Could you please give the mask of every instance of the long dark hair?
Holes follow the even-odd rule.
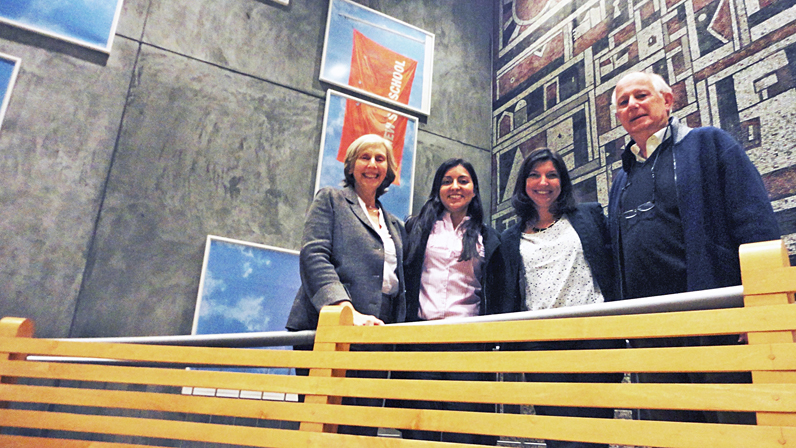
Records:
[[[539,148],[531,152],[524,160],[520,167],[511,201],[512,205],[524,224],[533,224],[538,221],[539,215],[534,202],[528,195],[526,191],[526,181],[530,173],[537,164],[548,161],[552,161],[560,180],[561,192],[556,201],[551,207],[550,211],[554,216],[559,217],[564,214],[573,211],[576,207],[572,183],[563,158],[556,152],[548,148]]]
[[[411,263],[421,245],[425,244],[434,224],[444,213],[445,207],[440,198],[440,191],[445,174],[451,169],[457,166],[461,166],[467,170],[473,182],[474,196],[468,207],[467,214],[470,219],[464,223],[463,249],[459,261],[465,261],[479,256],[477,248],[478,237],[482,234],[484,213],[480,195],[478,178],[474,168],[470,163],[460,158],[453,158],[442,163],[436,171],[428,199],[422,207],[420,213],[416,216],[410,217],[407,221],[407,226],[412,228],[408,237],[407,254],[407,263]]]

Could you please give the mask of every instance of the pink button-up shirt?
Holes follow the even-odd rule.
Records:
[[[466,317],[478,315],[480,310],[481,272],[484,254],[483,240],[480,235],[477,247],[480,258],[474,258],[463,262],[457,261],[462,253],[464,230],[462,224],[469,218],[467,217],[454,229],[450,214],[446,211],[440,220],[436,221],[428,239],[421,277],[419,296],[419,317],[424,320],[431,320],[455,317]]]

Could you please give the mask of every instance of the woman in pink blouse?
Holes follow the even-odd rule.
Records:
[[[497,232],[483,223],[483,211],[477,176],[472,165],[463,159],[449,159],[437,169],[428,199],[417,216],[410,217],[406,222],[407,238],[404,267],[406,283],[407,321],[419,321],[467,317],[507,311],[500,304],[501,295],[494,288],[502,286],[496,279],[502,260],[499,254],[500,241]],[[495,445],[498,437],[470,434],[458,434],[411,430],[402,430],[403,438],[479,444]],[[425,378],[451,380],[495,381],[495,374],[427,372],[398,372],[393,376],[400,378]],[[402,402],[400,406],[424,409],[450,409],[489,412],[495,412],[495,406],[491,404],[428,402]],[[483,344],[467,344],[457,345],[445,344],[420,347],[412,345],[401,348],[408,351],[416,349],[448,351],[459,350],[488,350]]]

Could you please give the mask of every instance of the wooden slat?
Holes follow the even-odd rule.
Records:
[[[748,342],[750,344],[765,344],[788,343],[794,342],[794,333],[791,331],[778,331],[774,332],[755,332],[747,334]]]
[[[116,383],[139,384],[160,386],[216,388],[222,386],[229,389],[264,391],[281,393],[295,391],[295,386],[291,387],[290,383],[296,381],[295,377],[284,375],[260,374],[240,372],[227,372],[156,368],[150,367],[130,367],[120,366],[40,362],[0,361],[0,375],[19,377]]]
[[[317,332],[315,341],[361,343],[401,343],[498,342],[598,339],[629,339],[651,337],[673,337],[693,335],[709,335],[791,330],[796,329],[796,307],[777,306],[707,310],[615,316],[586,317],[503,322],[493,322],[423,326],[419,325],[366,327],[329,327]]]
[[[155,363],[171,363],[202,366],[207,365],[251,367],[289,367],[295,364],[294,358],[301,359],[305,354],[287,350],[265,349],[249,349],[202,347],[159,346],[151,345],[108,343],[76,341],[0,337],[0,352],[15,350],[29,355],[106,358],[119,360]]]
[[[0,410],[0,419],[7,427],[42,428],[80,432],[88,432],[191,441],[198,441],[259,447],[286,448],[304,447],[313,448],[343,447],[348,448],[427,448],[433,445],[425,441],[363,437],[330,433],[315,433],[311,432],[242,426],[230,426],[217,424],[174,421],[163,421],[126,417],[87,415],[14,410]],[[445,444],[451,448],[467,448],[473,446],[464,444]],[[360,418],[360,416],[350,413],[348,418]],[[361,413],[371,408],[361,408]]]
[[[764,426],[787,426],[796,427],[796,414],[790,413],[786,414],[766,412],[757,412],[757,424]]]
[[[312,361],[320,367],[363,370],[415,371],[488,372],[678,372],[774,370],[796,370],[796,346],[792,344],[771,344],[752,346],[672,347],[635,349],[547,351],[487,352],[468,352],[465,357],[461,352],[383,352],[318,354]]]
[[[594,350],[490,352],[470,352],[465,356],[458,352],[296,352],[296,367],[363,370],[478,372],[664,372],[777,371],[796,370],[796,343],[726,346]],[[175,369],[138,370],[146,367],[117,367],[118,370],[103,370],[94,365],[96,374],[86,369],[87,380],[123,382],[135,382],[136,375],[151,377],[150,384],[171,384],[173,378],[184,378],[187,386],[195,385],[203,379],[215,377],[223,379],[232,374],[228,372],[213,372],[191,371],[177,374]],[[0,375],[27,376],[42,378],[59,375],[59,370],[67,369],[63,363],[26,363],[18,361],[0,361]],[[240,374],[240,379],[248,384],[270,381],[275,375]],[[118,371],[119,378],[110,380],[106,375],[115,375]],[[247,385],[246,390],[262,390],[255,388]]]
[[[0,445],[4,448],[46,448],[50,447],[63,448],[136,448],[141,446],[131,444],[94,441],[88,441],[61,439],[50,439],[39,437],[33,437],[9,435],[0,435]],[[151,448],[166,448],[152,445],[147,445]]]
[[[186,413],[261,419],[295,421],[297,416],[301,415],[301,405],[293,402],[284,402],[263,400],[234,399],[219,397],[212,397],[151,392],[146,392],[100,389],[86,389],[69,387],[2,385],[0,389],[0,397],[7,401],[44,404],[135,410],[153,410],[161,412]]]
[[[331,379],[316,379],[312,390],[319,394],[409,400],[419,400],[508,404],[604,407],[626,409],[688,409],[755,412],[762,411],[779,413],[796,412],[796,385],[712,384],[603,384],[581,383],[507,383],[431,381],[358,379],[339,380]],[[227,398],[205,397],[164,393],[40,386],[0,385],[0,400],[19,402],[164,411],[294,421],[312,418],[313,411],[305,411],[296,403],[261,400],[234,400]]]
[[[327,406],[327,408],[339,407],[338,420],[354,423],[366,421],[374,426],[387,427],[393,423],[433,431],[444,431],[450,428],[464,428],[475,433],[527,438],[566,439],[597,443],[634,444],[680,448],[727,448],[729,442],[732,446],[752,446],[756,448],[793,447],[796,442],[796,429],[792,428],[621,420],[603,419],[577,419],[577,424],[570,418],[526,415],[493,414],[381,408],[377,409],[349,406]],[[32,427],[83,432],[92,432],[220,443],[243,444],[261,447],[292,447],[300,446],[323,447],[415,447],[432,446],[427,442],[380,438],[369,438],[332,434],[235,426],[237,427],[192,422],[152,421],[139,418],[79,415],[30,411],[0,410],[0,419],[12,427]],[[470,445],[444,445],[463,448]]]
[[[591,419],[578,419],[575,425],[572,418],[554,417],[547,417],[541,422],[534,438],[553,439],[570,439],[600,443],[623,445],[682,448],[772,447],[796,447],[796,432],[791,428],[761,427],[738,425],[704,424],[646,421]]]

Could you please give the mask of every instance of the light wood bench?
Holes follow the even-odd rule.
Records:
[[[741,252],[746,307],[725,309],[633,315],[423,326],[352,327],[350,312],[342,307],[326,307],[322,313],[313,352],[160,346],[34,339],[31,321],[7,317],[0,322],[0,400],[0,447],[68,447],[203,446],[199,442],[265,447],[390,447],[473,446],[382,437],[374,438],[336,434],[336,425],[355,424],[387,428],[492,434],[506,438],[559,439],[623,445],[706,448],[749,447],[796,447],[796,308],[792,304],[796,281],[796,268],[787,267],[787,254],[781,241],[744,245]],[[503,413],[487,413],[339,406],[341,396],[480,402],[514,405],[594,406],[621,409],[683,409],[756,412],[757,426],[553,417]],[[345,370],[535,372],[628,372],[751,371],[754,384],[605,384],[478,382],[345,378]],[[749,345],[579,351],[488,352],[347,352],[348,344],[466,343],[590,339],[614,339],[748,333]],[[307,395],[304,403],[181,395],[184,386],[233,389]],[[182,369],[173,365],[311,368],[309,377]],[[25,360],[26,355],[100,358],[114,360],[110,365]]]

